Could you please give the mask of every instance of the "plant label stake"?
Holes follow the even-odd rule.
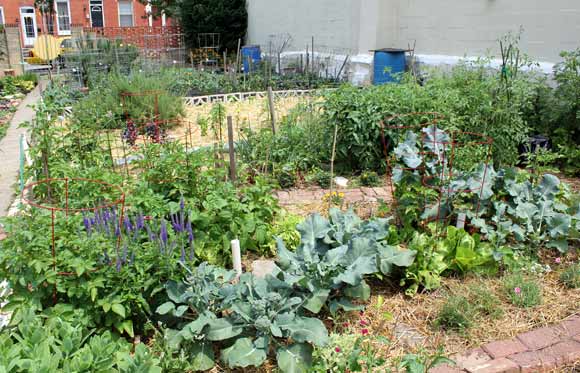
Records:
[[[230,162],[229,166],[230,174],[230,181],[235,184],[236,180],[236,164],[234,144],[233,121],[231,116],[227,116],[228,139],[229,160]]]
[[[236,271],[238,279],[241,276],[242,272],[242,265],[241,258],[240,243],[238,239],[236,239],[231,241],[232,257],[233,265],[233,269]]]
[[[273,135],[276,135],[276,120],[274,102],[272,87],[268,85],[267,92],[268,100],[270,113],[272,130]]]
[[[460,229],[464,229],[465,228],[466,218],[466,214],[464,213],[459,213],[457,219],[456,228]]]

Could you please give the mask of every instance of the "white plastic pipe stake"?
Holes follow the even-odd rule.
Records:
[[[465,228],[466,218],[466,214],[464,213],[459,213],[457,219],[457,221],[456,228],[460,229],[464,229]]]
[[[233,264],[233,268],[236,272],[238,277],[241,276],[242,272],[242,265],[241,258],[240,243],[238,239],[236,239],[231,241],[232,257]]]

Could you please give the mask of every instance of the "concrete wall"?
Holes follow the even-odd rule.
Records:
[[[580,48],[580,0],[355,0],[296,0],[291,2],[278,0],[248,0],[249,20],[248,39],[250,43],[267,44],[268,35],[287,32],[294,37],[294,48],[303,50],[313,34],[317,43],[335,47],[345,47],[366,55],[370,49],[386,47],[406,47],[415,40],[417,53],[427,55],[474,56],[486,54],[487,49],[499,56],[496,40],[509,31],[517,31],[521,25],[524,29],[521,46],[524,51],[539,61],[559,62],[559,51]]]
[[[3,75],[4,70],[10,69],[14,70],[18,74],[22,73],[20,41],[19,25],[14,25],[12,26],[6,26],[3,32],[0,32],[0,44],[3,48],[4,54],[0,59],[0,75]]]
[[[294,0],[290,1],[274,0],[248,0],[249,23],[248,28],[248,44],[259,44],[267,47],[271,35],[289,33],[293,40],[292,46],[294,50],[304,50],[306,46],[311,44],[311,37],[315,36],[315,46],[324,46],[334,48],[358,49],[360,1],[379,1],[377,0]]]
[[[383,19],[379,24],[379,35],[377,43],[382,46],[398,46],[405,47],[417,40],[417,52],[422,54],[465,55],[475,56],[485,54],[488,49],[497,56],[499,55],[498,38],[510,31],[517,31],[521,25],[524,29],[520,46],[527,53],[538,61],[558,62],[560,51],[574,49],[580,47],[580,0],[445,0],[382,0],[379,13]]]

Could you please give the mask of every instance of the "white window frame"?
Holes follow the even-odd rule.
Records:
[[[101,7],[103,22],[103,28],[106,27],[106,21],[104,5],[105,0],[101,0]],[[89,4],[88,8],[89,12],[90,24],[92,28],[93,26],[92,14],[91,9],[91,0],[88,0]]]
[[[72,26],[71,9],[70,0],[54,0],[54,5],[56,21],[56,26],[57,34],[60,35],[71,35],[72,30]],[[58,10],[58,3],[66,3],[68,12],[69,24],[71,28],[70,30],[61,30],[60,26]]]
[[[5,25],[5,20],[4,7],[2,6],[0,6],[1,17],[0,18],[0,23],[1,25]]]
[[[134,27],[135,25],[135,12],[133,0],[124,0],[122,1],[127,1],[130,3],[131,7],[131,15],[132,19],[131,26],[122,26],[121,23],[121,18],[120,5],[121,1],[118,1],[117,3],[118,17],[118,23],[119,27]],[[124,14],[124,16],[127,16],[127,14]]]

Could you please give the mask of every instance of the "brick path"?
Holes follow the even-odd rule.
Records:
[[[307,189],[297,189],[276,191],[275,195],[278,199],[281,205],[313,204],[322,202],[323,196],[331,191],[328,189],[323,189],[319,187],[312,187]],[[356,203],[363,202],[374,203],[381,199],[385,201],[391,200],[391,196],[390,187],[387,186],[383,187],[376,187],[372,188],[368,187],[364,187],[352,189],[335,189],[337,191],[345,194],[344,200],[348,203]]]
[[[438,366],[429,372],[434,373],[511,373],[548,372],[559,367],[568,366],[576,363],[580,364],[580,313],[554,326],[541,328],[520,334],[509,340],[491,342],[480,347],[455,356],[450,357],[456,362],[457,367],[445,366]]]

